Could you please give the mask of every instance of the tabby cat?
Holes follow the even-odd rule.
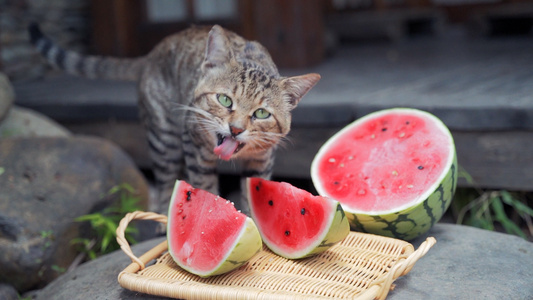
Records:
[[[218,194],[217,160],[240,160],[242,167],[241,189],[244,193],[244,177],[255,176],[270,178],[274,162],[274,152],[280,141],[289,133],[291,122],[291,112],[302,98],[320,79],[318,73],[292,77],[281,77],[267,50],[259,42],[245,40],[240,36],[217,25],[211,27],[192,27],[164,39],[146,56],[132,59],[86,56],[59,48],[43,35],[36,24],[29,27],[31,41],[49,62],[71,74],[94,78],[138,81],[140,116],[146,130],[158,193],[156,210],[163,213],[167,211],[170,197],[176,179],[184,179],[196,187]]]

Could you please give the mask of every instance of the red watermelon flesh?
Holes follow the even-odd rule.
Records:
[[[274,252],[287,258],[301,258],[325,251],[334,244],[345,238],[349,231],[349,225],[339,202],[320,196],[315,196],[304,190],[295,187],[288,183],[271,181],[259,178],[248,178],[247,188],[252,216],[266,245]]]
[[[167,232],[169,244],[169,250],[178,264],[184,268],[199,273],[208,272],[216,268],[234,246],[237,239],[240,235],[247,216],[237,211],[231,202],[201,189],[196,189],[184,181],[179,181],[173,193],[169,210],[169,222]]]
[[[434,122],[427,122],[424,116],[419,116],[411,111],[407,113],[393,110],[387,113],[374,116],[353,127],[348,127],[338,133],[332,144],[323,147],[327,152],[318,154],[321,158],[313,168],[313,172],[317,172],[317,177],[322,179],[318,188],[352,210],[368,212],[386,212],[412,204],[417,195],[423,195],[437,182],[451,158],[449,148],[452,143],[448,134]]]
[[[250,183],[255,186],[251,193],[254,200],[254,211],[259,211],[264,213],[256,215],[257,222],[266,227],[275,229],[264,232],[266,237],[276,244],[291,248],[298,246],[303,248],[308,247],[310,243],[324,225],[324,213],[326,202],[319,198],[311,198],[309,193],[304,190],[300,190],[294,189],[292,185],[284,182],[277,184],[272,182],[254,178],[254,182]],[[281,199],[295,199],[290,202]],[[301,222],[295,222],[295,219],[301,220]],[[256,184],[260,182],[260,188]],[[260,197],[263,195],[267,197]]]

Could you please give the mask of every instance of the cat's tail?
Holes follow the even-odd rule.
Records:
[[[48,62],[70,74],[93,78],[138,81],[146,63],[146,58],[142,57],[130,59],[88,55],[84,55],[71,51],[63,49],[58,46],[42,33],[37,23],[32,23],[28,29],[32,43],[42,55],[46,58]]]

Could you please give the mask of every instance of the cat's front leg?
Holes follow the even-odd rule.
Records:
[[[183,135],[182,139],[185,162],[185,169],[188,182],[193,186],[210,192],[216,195],[219,195],[219,181],[216,169],[217,162],[217,158],[209,147],[206,147],[201,143],[196,142],[191,136],[191,132],[187,131]]]
[[[259,155],[258,155],[252,159],[245,160],[242,165],[242,175],[240,181],[241,192],[240,207],[242,212],[249,216],[250,214],[247,192],[246,178],[251,177],[260,177],[266,179],[270,179],[272,175],[274,163],[274,149],[270,149]]]

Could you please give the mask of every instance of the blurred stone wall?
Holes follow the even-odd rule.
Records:
[[[27,26],[33,21],[38,22],[42,30],[58,44],[66,48],[86,53],[89,44],[90,26],[90,0],[0,0],[0,71],[4,72],[12,81],[34,79],[44,76],[51,69],[34,49],[29,41]]]

